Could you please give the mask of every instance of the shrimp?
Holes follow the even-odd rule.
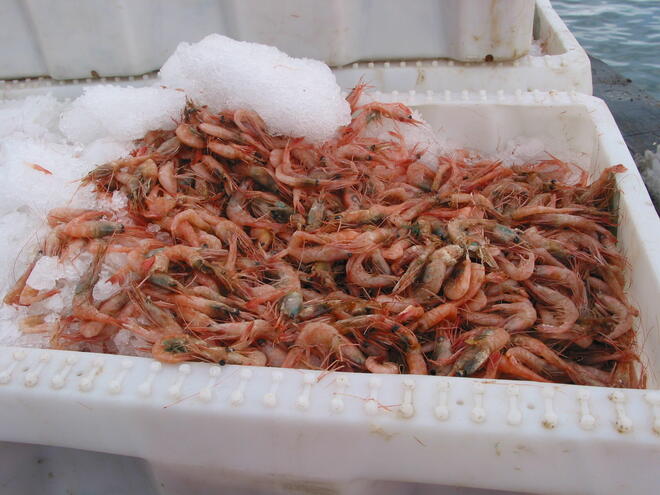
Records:
[[[407,167],[407,179],[408,183],[417,187],[425,191],[431,191],[435,177],[435,173],[422,162],[416,162]]]
[[[208,232],[211,231],[211,226],[201,218],[199,214],[194,209],[189,209],[181,211],[173,219],[169,230],[174,234],[181,237],[185,237],[187,231],[183,228],[184,226],[197,228]],[[199,246],[199,241],[190,244]]]
[[[272,324],[265,320],[260,319],[239,322],[221,323],[214,323],[209,329],[220,338],[230,340],[237,340],[250,343],[262,339],[266,339],[274,341],[278,338],[277,330]]]
[[[237,172],[247,177],[248,177],[268,191],[275,193],[279,192],[279,187],[274,177],[272,172],[263,166],[255,165],[242,165],[234,169]]]
[[[548,368],[548,365],[541,359],[531,352],[524,348],[520,347],[509,348],[500,361],[498,367],[499,372],[526,380],[548,383],[551,381],[538,374],[542,371]]]
[[[347,235],[343,235],[341,239],[336,233],[333,237],[338,240],[332,244],[338,247],[345,249],[352,253],[365,252],[379,248],[381,243],[385,243],[397,235],[396,229],[387,228],[376,228],[374,229],[365,231],[361,233],[357,233],[349,231],[345,231]]]
[[[203,137],[196,128],[187,124],[182,123],[175,129],[176,136],[182,143],[193,148],[197,149],[201,149],[206,148],[207,144]]]
[[[516,302],[494,304],[490,307],[489,311],[502,312],[509,315],[503,322],[502,327],[510,333],[520,332],[531,328],[535,323],[537,319],[537,313],[533,305],[527,298]]]
[[[19,304],[21,294],[27,285],[27,281],[40,258],[43,256],[43,252],[39,251],[32,260],[24,272],[17,280],[10,290],[8,291],[3,300],[4,304]]]
[[[456,304],[450,303],[445,303],[439,305],[428,311],[415,323],[415,328],[420,330],[425,331],[435,326],[445,319],[454,319],[457,314],[457,308]]]
[[[451,277],[445,282],[443,290],[445,296],[451,300],[456,300],[460,299],[466,295],[470,286],[470,282],[472,273],[471,268],[471,263],[469,259],[466,259],[455,267]]]
[[[554,325],[542,323],[536,326],[537,331],[548,334],[557,335],[568,332],[579,317],[579,313],[575,305],[570,299],[559,292],[549,288],[527,281],[523,282],[527,288],[543,302],[553,307],[557,313],[561,315],[563,322],[559,325]]]
[[[394,242],[393,244],[386,248],[382,248],[381,251],[383,256],[386,260],[391,261],[399,260],[404,254],[405,250],[409,248],[411,244],[410,240],[406,239],[401,239]]]
[[[274,367],[282,367],[287,355],[287,351],[284,346],[275,344],[271,342],[264,341],[263,343],[257,342],[257,345],[261,351],[266,357],[267,361],[266,365]]]
[[[377,314],[375,315],[364,315],[338,321],[336,325],[341,329],[363,329],[374,328],[394,335],[401,341],[409,373],[414,374],[427,375],[427,368],[425,360],[420,344],[414,331],[395,320],[382,315]]]
[[[85,215],[85,219],[98,218],[111,214],[109,212],[103,211],[99,211],[88,209],[62,207],[58,208],[54,208],[49,211],[47,216],[48,226],[55,227],[60,224],[66,224],[79,217]]]
[[[300,281],[296,270],[287,263],[277,262],[272,265],[272,270],[277,273],[279,280],[276,284],[277,288],[284,293],[280,304],[280,308],[283,314],[290,318],[295,318],[302,311],[303,299]]]
[[[188,307],[207,315],[215,319],[225,318],[228,316],[238,316],[239,312],[239,309],[218,301],[206,299],[202,297],[182,294],[177,294],[172,297],[173,302],[178,305]]]
[[[607,229],[595,222],[586,218],[580,216],[568,214],[539,214],[534,217],[534,222],[540,224],[545,224],[557,227],[571,228],[588,232],[595,232],[609,237],[612,235]]]
[[[355,365],[363,367],[366,359],[363,353],[349,340],[338,332],[336,328],[329,324],[321,322],[314,322],[305,324],[298,335],[293,346],[289,351],[282,367],[286,368],[290,368],[295,366],[305,352],[309,352],[313,350],[320,351],[325,355],[329,354],[336,355],[340,361],[347,361]]]
[[[583,204],[596,202],[601,199],[602,195],[607,200],[613,189],[615,174],[627,172],[627,168],[622,163],[614,166],[608,167],[602,171],[600,177],[589,186],[582,193],[578,195],[578,201]]]
[[[244,349],[240,351],[235,351],[225,347],[212,346],[201,340],[182,334],[169,334],[160,338],[152,347],[152,355],[160,361],[168,363],[176,363],[197,358],[222,365],[231,364],[262,366],[266,364],[267,358],[263,353],[255,349]]]
[[[351,124],[353,131],[360,131],[373,120],[383,117],[410,124],[417,125],[421,123],[413,118],[411,109],[400,103],[383,103],[374,101],[361,106],[353,113],[360,112]]]
[[[112,315],[117,313],[128,303],[129,297],[127,291],[121,291],[116,294],[105,301],[99,306],[98,311],[107,315]],[[95,320],[97,321],[85,321],[80,324],[80,333],[86,338],[93,338],[100,334],[107,322]]]
[[[424,299],[437,294],[440,290],[449,270],[459,261],[464,252],[463,248],[457,245],[448,245],[441,248],[437,249],[430,255],[429,260],[425,268],[421,283],[416,293],[418,298]]]
[[[567,374],[575,384],[604,386],[609,380],[607,373],[601,374],[594,368],[586,366],[582,366],[568,362],[562,359],[551,349],[537,339],[523,335],[517,335],[512,338],[512,344],[522,347],[542,358],[551,365]]]
[[[466,348],[454,364],[450,372],[450,376],[470,376],[483,366],[488,358],[508,344],[510,338],[509,334],[505,329],[496,327],[486,327],[478,330],[475,335],[466,341],[469,347]]]
[[[213,268],[204,260],[200,250],[190,246],[180,244],[175,246],[168,246],[163,249],[162,254],[167,260],[184,262],[192,268],[208,274],[213,272]]]
[[[170,160],[160,166],[158,170],[158,179],[160,184],[166,192],[174,196],[178,193],[178,186],[177,181],[175,175],[175,169],[174,162]]]
[[[399,366],[395,363],[386,361],[381,363],[373,356],[368,356],[365,361],[365,367],[370,373],[385,374],[400,374]]]
[[[119,325],[119,321],[115,318],[101,311],[92,305],[92,290],[98,279],[100,262],[104,253],[98,253],[88,270],[81,278],[75,288],[72,306],[72,314],[75,318],[85,321],[89,320],[114,325]]]
[[[521,257],[521,261],[518,266],[516,266],[504,256],[500,254],[494,256],[495,261],[497,262],[499,266],[512,280],[521,281],[529,279],[534,272],[535,266],[535,260],[536,258],[533,252],[529,252],[527,258]]]
[[[48,323],[44,315],[33,315],[24,318],[19,321],[19,329],[24,334],[34,334],[45,333],[51,335],[56,334],[60,327],[60,323],[59,319]]]
[[[419,250],[419,255],[414,258],[404,273],[394,287],[392,293],[394,294],[398,294],[407,289],[415,280],[425,265],[429,257],[433,251],[433,246],[428,246],[424,247],[420,246],[415,246],[415,251]]]
[[[74,238],[100,238],[124,232],[124,225],[120,223],[107,221],[78,221],[78,219],[74,219],[65,226],[63,233],[68,236]]]
[[[287,249],[287,254],[297,259],[303,263],[309,263],[322,261],[327,262],[333,262],[350,258],[350,253],[348,250],[339,248],[332,245],[322,236],[301,231],[296,231],[292,236]]]
[[[265,228],[277,232],[281,230],[282,228],[279,224],[265,220],[252,217],[244,208],[245,200],[244,194],[239,191],[235,191],[232,195],[227,205],[226,212],[227,218],[239,226],[245,226]]]
[[[626,305],[617,299],[605,294],[597,294],[596,297],[601,306],[613,314],[613,317],[616,323],[613,327],[608,335],[609,338],[613,340],[618,338],[632,329],[633,319],[633,315]]]
[[[346,270],[347,279],[350,283],[367,288],[380,288],[392,286],[397,282],[397,277],[391,275],[381,274],[371,274],[366,271],[363,265],[364,262],[368,256],[368,254],[360,254],[352,257],[347,261]]]
[[[347,211],[338,216],[339,220],[346,224],[365,224],[372,223],[377,224],[381,222],[389,215],[401,209],[401,205],[388,206],[380,205],[375,205],[370,208],[363,210],[353,210]]]
[[[572,295],[578,306],[583,306],[586,302],[587,298],[585,285],[576,273],[566,268],[562,267],[543,265],[538,265],[534,267],[534,277],[550,280],[571,290]]]

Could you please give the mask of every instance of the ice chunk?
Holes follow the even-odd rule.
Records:
[[[0,173],[2,177],[0,184],[0,215],[18,209],[22,206],[32,209],[43,218],[50,208],[66,205],[81,185],[75,181],[83,176],[89,165],[74,157],[75,150],[71,146],[24,137],[13,136],[3,139],[0,143]]]
[[[117,348],[119,354],[134,356],[149,356],[149,352],[142,351],[139,349],[150,349],[151,345],[144,340],[127,330],[119,330],[112,339]]]
[[[127,156],[134,147],[133,143],[129,140],[125,141],[108,138],[100,138],[90,143],[81,150],[80,158],[86,162],[93,165],[101,164]]]
[[[113,296],[121,290],[121,285],[113,283],[108,280],[109,274],[105,273],[101,277],[94,287],[92,293],[94,300],[97,302],[105,301],[106,300]]]
[[[50,95],[30,96],[22,100],[8,100],[0,103],[0,137],[18,134],[28,137],[42,137],[50,135],[55,128],[64,104]]]
[[[342,97],[334,75],[327,65],[316,60],[292,58],[274,47],[238,41],[212,33],[197,44],[181,43],[159,72],[162,83],[172,88],[181,88],[196,104],[208,105],[212,111],[247,108],[256,111],[264,120],[271,133],[294,136],[304,136],[313,141],[322,141],[332,136],[338,127],[350,123],[350,107]]]
[[[517,137],[506,142],[501,150],[497,153],[496,157],[502,160],[505,165],[518,165],[522,164],[550,158],[545,151],[545,145],[540,139],[523,137]]]
[[[123,191],[118,190],[113,192],[111,203],[111,208],[114,210],[122,210],[127,208],[128,203],[128,199],[126,195]]]
[[[3,216],[0,212],[0,231],[2,235],[2,242],[0,242],[0,297],[4,297],[6,292],[23,273],[34,257],[36,249],[33,244],[43,236],[43,220],[27,212],[15,211]]]
[[[441,155],[446,143],[442,142],[429,124],[424,121],[419,112],[413,110],[413,118],[421,123],[414,125],[400,122],[389,119],[374,120],[365,128],[364,135],[368,137],[373,137],[383,141],[392,141],[397,139],[392,133],[399,135],[403,138],[405,145],[408,149],[413,149],[422,154],[420,161],[433,168],[437,168],[437,158]],[[365,103],[371,99],[367,100],[360,100]]]
[[[62,268],[57,257],[47,256],[42,256],[35,265],[27,281],[27,285],[37,290],[43,290],[45,291],[54,289],[58,278],[61,278],[62,274]]]
[[[89,143],[97,139],[106,138],[122,141],[137,139],[143,137],[148,131],[158,129],[171,129],[175,127],[175,120],[179,119],[185,104],[186,97],[182,92],[158,87],[147,87],[139,88],[104,85],[85,88],[84,93],[72,103],[71,109],[64,113],[60,122],[60,129],[67,138],[74,142]]]
[[[14,345],[17,340],[20,336],[19,328],[17,322],[19,315],[19,310],[18,308],[0,303],[0,345]]]

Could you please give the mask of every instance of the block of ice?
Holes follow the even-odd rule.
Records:
[[[214,111],[245,108],[258,112],[272,133],[306,137],[313,141],[325,140],[333,135],[338,127],[350,123],[350,107],[341,95],[341,91],[332,72],[326,64],[316,60],[292,58],[274,47],[259,44],[236,41],[214,33],[195,44],[181,43],[160,70],[161,82],[171,88],[181,88],[196,104],[207,105]]]
[[[175,127],[175,120],[179,119],[185,104],[186,97],[182,92],[159,87],[147,87],[139,88],[104,85],[85,88],[84,94],[73,102],[70,109],[63,113],[60,123],[60,129],[65,136],[72,141],[86,144],[101,138],[109,138],[121,141],[139,139],[150,130],[161,129],[171,129]]]
[[[22,100],[8,100],[0,102],[0,137],[16,134],[32,137],[43,137],[51,134],[57,123],[60,113],[66,104],[57,100],[51,95],[40,95],[38,96],[29,96]]]
[[[49,290],[54,289],[58,278],[61,278],[62,274],[62,268],[59,262],[59,258],[55,256],[42,256],[35,265],[27,281],[27,285],[37,290]]]

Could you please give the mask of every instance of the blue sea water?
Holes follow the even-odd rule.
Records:
[[[552,0],[553,6],[584,48],[592,55],[604,61],[660,100],[660,0]]]

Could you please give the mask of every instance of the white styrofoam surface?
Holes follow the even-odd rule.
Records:
[[[79,1],[75,0],[6,0],[0,10],[0,37],[5,37],[19,51],[5,50],[0,53],[0,79],[46,75],[59,79],[85,78],[93,71],[102,76],[125,76],[145,73],[159,68],[180,41],[196,42],[208,34],[216,32],[241,40],[273,45],[293,56],[320,59],[331,65],[340,65],[363,59],[374,60],[397,58],[449,58],[465,61],[479,61],[489,55],[496,60],[512,60],[527,53],[531,42],[534,0],[417,0],[403,4],[398,0],[280,0],[269,2],[258,0],[115,0],[111,2],[100,0]]]
[[[660,392],[438,377],[326,373],[228,366],[222,369],[199,363],[165,367],[148,359],[49,350],[0,348],[0,440],[55,445],[133,456],[150,461],[156,480],[165,480],[175,493],[221,486],[228,478],[252,487],[272,487],[272,492],[315,493],[385,493],[374,480],[402,483],[424,483],[547,493],[652,493],[658,486],[657,464],[660,453]],[[595,175],[604,167],[622,162],[629,170],[616,178],[621,191],[619,241],[630,262],[630,298],[641,310],[639,333],[652,387],[658,388],[660,364],[659,307],[656,300],[660,287],[660,223],[629,152],[606,106],[598,99],[578,94],[537,92],[513,94],[465,91],[422,94],[375,94],[380,100],[401,100],[415,107],[436,130],[460,146],[492,153],[501,150],[509,140],[519,137],[541,138],[547,151],[561,158],[573,158]]]
[[[540,42],[545,52],[541,55],[528,54],[514,61],[494,63],[461,63],[434,57],[428,60],[388,60],[369,59],[333,69],[339,83],[344,88],[351,88],[362,80],[381,91],[472,90],[482,90],[495,91],[501,89],[510,92],[517,90],[530,91],[535,89],[545,91],[576,91],[592,95],[592,78],[589,57],[552,7],[549,0],[536,0],[534,38]]]

